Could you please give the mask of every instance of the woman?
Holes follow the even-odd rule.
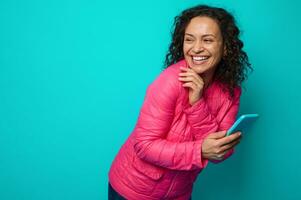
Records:
[[[199,174],[207,165],[209,161],[217,163],[229,157],[233,152],[235,147],[241,139],[240,132],[225,137],[226,131],[234,123],[238,111],[241,92],[240,85],[246,77],[247,68],[250,67],[247,54],[242,50],[243,44],[239,38],[239,30],[235,24],[233,16],[223,9],[201,5],[183,11],[180,16],[175,18],[175,27],[170,48],[165,60],[166,68],[149,86],[139,115],[137,123],[132,133],[121,148],[112,164],[109,174],[109,199],[151,200],[156,199],[164,199],[183,200],[190,199],[194,182]]]

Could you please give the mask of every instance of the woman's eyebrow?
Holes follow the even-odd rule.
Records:
[[[194,35],[189,33],[186,33],[184,34],[192,37],[196,37]]]
[[[211,37],[217,37],[213,34],[205,34],[201,37],[213,36]]]
[[[216,38],[217,37],[213,34],[206,34],[202,35],[202,37],[206,37],[211,36]],[[189,33],[186,33],[184,34],[192,37],[196,37],[194,35]]]

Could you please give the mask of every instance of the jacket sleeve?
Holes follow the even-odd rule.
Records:
[[[146,94],[138,119],[135,129],[135,140],[134,149],[139,158],[140,158],[155,165],[175,170],[192,170],[204,168],[208,163],[208,159],[202,159],[201,152],[201,148],[203,140],[190,141],[184,142],[174,142],[166,140],[166,137],[172,123],[175,111],[177,98],[178,98],[181,85],[178,81],[177,77],[178,76],[167,70],[173,70],[168,68],[159,75],[159,76],[148,88]]]
[[[202,139],[204,138],[209,134],[217,131],[219,126],[215,116],[211,114],[211,112],[207,103],[205,99],[203,98],[202,98],[193,105],[185,109],[184,110],[185,115],[186,113],[187,119],[191,127],[193,135],[195,139],[196,140]]]
[[[240,87],[236,87],[234,91],[234,98],[229,104],[229,106],[227,106],[225,111],[221,112],[220,111],[221,115],[220,118],[221,118],[218,131],[219,130],[220,131],[228,130],[232,125],[235,122],[239,108],[241,92],[241,88]],[[209,160],[214,163],[219,163],[230,157],[234,152],[234,148],[233,148],[227,152],[224,156],[222,160]]]

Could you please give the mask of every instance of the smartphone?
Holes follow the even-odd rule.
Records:
[[[226,135],[228,136],[238,131],[245,132],[254,122],[259,116],[258,114],[244,114],[243,116],[242,114],[228,130]]]

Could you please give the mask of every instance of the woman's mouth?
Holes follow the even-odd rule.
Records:
[[[192,56],[192,58],[193,64],[197,65],[204,64],[209,58],[209,56]]]

